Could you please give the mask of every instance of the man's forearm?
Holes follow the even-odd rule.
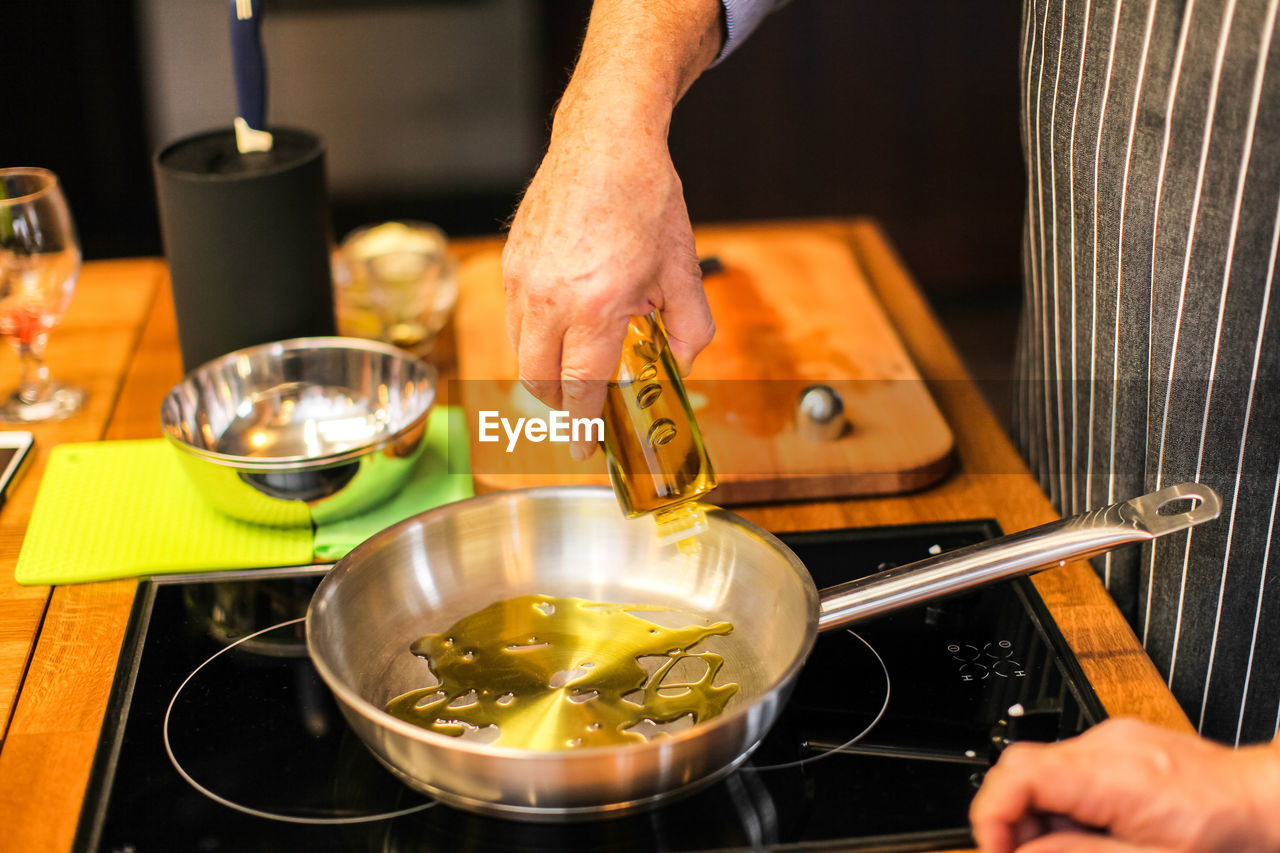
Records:
[[[581,131],[583,124],[598,126],[604,133],[611,124],[618,131],[643,133],[651,138],[665,138],[673,108],[701,72],[716,58],[723,40],[723,11],[720,0],[596,0],[577,66],[556,113],[552,137],[570,127]]]

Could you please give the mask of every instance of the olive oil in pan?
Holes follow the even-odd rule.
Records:
[[[689,651],[707,637],[729,634],[733,629],[729,622],[668,628],[635,614],[672,610],[656,606],[594,602],[576,598],[528,595],[497,602],[461,620],[443,633],[426,635],[412,644],[411,651],[427,660],[439,684],[411,691],[391,700],[385,709],[395,717],[452,736],[499,733],[492,743],[535,750],[553,750],[643,742],[654,728],[688,718],[695,724],[719,715],[740,685],[714,683],[724,659],[714,653]]]

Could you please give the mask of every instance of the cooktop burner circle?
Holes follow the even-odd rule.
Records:
[[[428,799],[398,808],[374,807],[373,803],[400,805],[403,800],[421,798],[382,769],[348,730],[306,656],[295,658],[292,666],[287,656],[271,654],[268,661],[273,673],[284,674],[281,668],[293,670],[294,681],[269,699],[258,722],[269,727],[271,714],[289,712],[282,699],[293,699],[305,721],[303,725],[290,724],[286,729],[307,731],[317,741],[336,729],[359,749],[349,749],[341,742],[332,761],[331,785],[319,784],[328,801],[308,801],[315,791],[315,767],[299,768],[290,780],[291,769],[277,767],[288,738],[277,752],[256,750],[262,760],[252,767],[240,762],[233,773],[218,773],[227,768],[217,757],[236,754],[237,748],[246,745],[236,736],[234,720],[243,719],[246,690],[232,695],[216,678],[219,665],[236,648],[261,641],[305,620],[303,616],[250,633],[226,645],[196,667],[175,691],[164,714],[162,732],[164,747],[172,766],[191,786],[211,800],[242,813],[281,822],[320,825],[340,825],[373,822],[420,812],[438,804]],[[384,777],[383,793],[390,791],[390,797],[375,798],[367,805],[361,802],[366,787],[344,784],[352,774],[364,779]],[[238,779],[253,778],[254,783],[238,791]],[[261,782],[275,771],[282,777],[273,784]],[[313,693],[307,685],[321,687]]]
[[[845,633],[858,640],[865,660],[849,660],[850,669],[863,672],[874,671],[877,664],[883,679],[883,697],[878,709],[867,723],[860,728],[855,724],[849,731],[849,738],[835,745],[822,748],[814,754],[800,758],[764,763],[759,760],[761,749],[738,770],[746,773],[771,771],[804,766],[842,752],[865,738],[882,720],[889,706],[891,695],[891,676],[885,660],[871,643],[853,629],[845,629]],[[786,726],[775,722],[773,729],[762,743],[762,747],[767,747],[771,739],[794,738],[794,734],[786,732]],[[803,689],[806,680],[815,681],[823,679],[826,675],[807,670],[801,674],[801,683],[797,689]],[[800,749],[813,749],[807,738],[802,738]],[[828,636],[824,638],[829,642],[837,637]]]

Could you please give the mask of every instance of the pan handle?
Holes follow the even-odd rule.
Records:
[[[1199,483],[1183,483],[1137,498],[887,570],[821,591],[818,629],[822,631],[994,582],[1065,564],[1069,560],[1090,558],[1127,544],[1145,542],[1219,517],[1222,502],[1214,490]]]

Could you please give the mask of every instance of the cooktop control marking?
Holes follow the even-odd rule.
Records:
[[[1014,650],[1012,642],[1006,639],[1002,639],[984,643],[980,648],[976,645],[968,643],[961,644],[953,643],[946,646],[947,653],[959,664],[958,673],[962,682],[972,682],[985,680],[993,675],[1003,678],[1022,678],[1027,676],[1027,672],[1022,663],[1013,658]]]

